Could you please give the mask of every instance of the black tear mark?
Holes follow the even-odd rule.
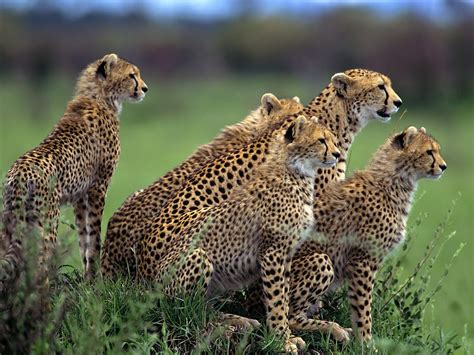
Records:
[[[431,165],[431,169],[434,169],[436,161],[432,151],[431,150],[428,154],[431,156],[432,160],[433,160]]]
[[[137,80],[134,74],[132,77],[132,78],[135,82],[135,87],[134,92],[136,96],[138,93],[138,87],[139,85]]]
[[[389,95],[384,85],[383,88],[383,89],[386,95],[385,102],[384,100],[384,105],[388,105],[388,101]]]

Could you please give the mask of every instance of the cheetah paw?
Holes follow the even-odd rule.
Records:
[[[333,323],[331,329],[331,333],[333,336],[338,342],[345,343],[349,342],[351,336],[353,332],[351,328],[345,328],[341,327],[338,323]]]
[[[228,314],[222,314],[220,318],[223,323],[228,326],[231,327],[237,331],[252,331],[260,327],[262,325],[257,320],[241,316],[234,315]]]
[[[307,346],[306,345],[305,341],[300,337],[296,337],[292,336],[291,338],[287,340],[285,347],[285,351],[293,354],[297,354],[299,349],[303,349]]]

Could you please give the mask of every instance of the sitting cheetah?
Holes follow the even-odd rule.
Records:
[[[87,280],[93,278],[95,270],[95,260],[100,250],[100,230],[106,192],[119,157],[119,115],[124,101],[141,102],[148,89],[136,66],[120,58],[115,54],[108,54],[88,66],[79,77],[74,98],[69,103],[63,116],[46,139],[38,146],[25,154],[16,161],[7,174],[4,196],[4,233],[2,237],[4,246],[9,249],[3,261],[5,268],[13,271],[14,265],[20,258],[21,237],[14,236],[17,221],[26,221],[28,226],[38,228],[44,239],[42,260],[46,258],[56,240],[60,206],[66,203],[72,203],[74,207],[81,254],[85,267],[85,273]]]
[[[146,221],[154,216],[158,215],[160,210],[165,204],[179,189],[184,183],[187,177],[207,162],[217,158],[224,154],[240,148],[256,139],[286,116],[300,111],[303,107],[298,97],[290,99],[279,99],[272,94],[268,93],[262,96],[260,106],[249,114],[242,122],[224,128],[220,134],[209,143],[201,146],[184,162],[145,189],[130,196],[114,214],[109,221],[101,262],[103,275],[111,277],[129,272],[133,273],[133,269],[128,268],[127,261],[134,259],[133,250],[137,242],[134,236],[134,231],[138,230],[142,221]]]
[[[330,332],[340,341],[349,340],[349,332],[335,323],[310,318],[321,295],[329,288],[334,289],[344,281],[349,282],[348,297],[351,310],[353,329],[357,329],[359,338],[365,341],[371,340],[371,295],[376,273],[385,257],[398,245],[403,241],[406,228],[406,223],[417,181],[422,178],[439,178],[447,167],[440,154],[440,145],[422,128],[409,127],[402,132],[390,137],[375,154],[365,171],[357,172],[345,181],[337,182],[327,187],[325,192],[314,204],[315,227],[316,239],[304,242],[293,258],[290,288],[290,329],[295,330],[317,330]]]
[[[335,165],[340,154],[335,144],[335,139],[328,129],[318,123],[316,118],[309,120],[301,115],[269,148],[266,161],[258,168],[254,178],[246,183],[226,201],[216,206],[199,209],[169,220],[166,224],[159,223],[149,226],[138,257],[138,273],[143,278],[163,280],[168,269],[177,267],[176,274],[167,289],[170,294],[188,292],[195,289],[202,275],[205,279],[204,285],[208,295],[241,288],[261,277],[263,283],[268,326],[286,339],[286,350],[294,352],[297,345],[305,345],[300,338],[292,338],[287,322],[288,306],[288,278],[292,252],[298,244],[313,227],[313,195],[316,167],[330,167]],[[178,265],[184,253],[192,249],[193,239],[198,233],[201,238],[182,264]],[[164,252],[161,245],[171,238],[175,242]]]
[[[148,225],[158,218],[164,224],[167,218],[178,216],[183,213],[200,208],[216,205],[227,199],[235,189],[252,178],[256,167],[265,162],[269,146],[274,136],[286,130],[296,118],[295,114],[283,118],[280,124],[275,124],[275,129],[269,131],[239,150],[231,152],[202,166],[196,171],[164,206],[158,206],[161,210],[159,215],[139,220],[139,211],[127,212],[129,221],[121,231],[120,239],[125,241],[125,245],[117,243],[107,243],[108,235],[104,247],[103,261],[109,259],[101,266],[105,275],[114,274],[115,270],[128,269],[134,275],[135,269],[137,246]],[[344,177],[345,167],[345,156],[355,135],[372,119],[387,121],[401,104],[401,100],[391,87],[390,79],[379,73],[361,69],[355,69],[333,75],[331,82],[301,113],[307,117],[315,116],[320,117],[321,122],[336,133],[342,160],[336,167],[319,171],[315,181],[315,197],[318,197],[320,193],[329,182]],[[153,203],[149,200],[142,203],[141,208],[146,211],[153,209]],[[164,251],[169,244],[162,244]]]

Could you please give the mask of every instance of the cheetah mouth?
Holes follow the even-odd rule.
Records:
[[[144,99],[145,95],[146,94],[135,94],[131,97],[132,101],[136,102],[140,102]]]
[[[333,161],[326,161],[322,162],[323,166],[328,167],[332,167],[336,165],[337,161],[337,160]]]
[[[438,173],[431,172],[430,174],[429,172],[429,177],[433,179],[439,179],[443,174],[442,172]]]
[[[389,118],[391,117],[389,113],[387,113],[385,108],[377,111],[376,110],[377,115],[383,118]]]

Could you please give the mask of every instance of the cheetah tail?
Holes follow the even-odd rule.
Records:
[[[16,279],[17,277],[23,261],[21,241],[14,239],[12,239],[6,249],[6,253],[1,257],[0,262],[0,293],[3,292],[5,287]]]

